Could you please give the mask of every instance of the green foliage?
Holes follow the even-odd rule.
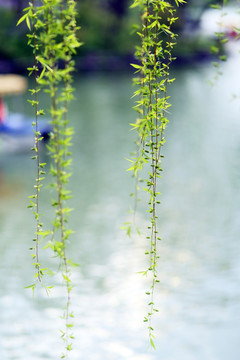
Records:
[[[100,54],[105,51],[120,55],[132,53],[135,41],[135,37],[128,36],[131,30],[131,25],[133,21],[133,15],[126,5],[126,12],[121,17],[108,6],[109,1],[105,0],[100,1],[96,0],[82,0],[76,2],[76,17],[77,23],[81,23],[82,27],[81,32],[81,38],[85,45],[85,47],[77,48],[75,57],[80,61],[79,56],[87,54],[92,52],[96,52]],[[14,59],[23,64],[28,64],[32,56],[32,49],[26,45],[25,35],[29,30],[26,21],[22,22],[21,27],[15,29],[16,19],[13,11],[0,8],[0,34],[2,41],[0,44],[0,53]],[[77,35],[79,36],[79,29],[77,29]]]
[[[36,222],[36,232],[32,256],[36,270],[35,278],[41,283],[45,274],[52,271],[41,266],[39,256],[39,241],[50,235],[51,239],[44,248],[50,247],[55,256],[59,258],[62,277],[67,293],[67,299],[63,318],[65,319],[65,329],[61,336],[65,343],[66,352],[61,357],[66,358],[68,353],[72,348],[71,340],[73,336],[70,331],[73,325],[70,320],[71,316],[70,311],[70,296],[72,288],[70,262],[66,254],[66,244],[72,231],[67,228],[68,218],[71,209],[64,204],[71,196],[70,191],[66,188],[70,175],[69,168],[71,164],[71,154],[69,150],[73,133],[73,129],[69,127],[68,110],[69,103],[73,97],[72,76],[74,69],[74,62],[72,57],[76,52],[76,48],[81,45],[78,41],[76,35],[77,28],[76,23],[75,0],[43,0],[40,5],[35,5],[34,1],[24,10],[24,14],[19,20],[17,26],[25,21],[30,32],[28,36],[28,45],[32,47],[34,58],[34,65],[28,68],[30,74],[34,74],[35,86],[30,91],[33,98],[30,102],[35,110],[35,120],[34,124],[35,144],[33,148],[35,154],[32,158],[37,161],[37,173],[36,184],[34,185],[35,193],[31,195],[29,200]],[[52,230],[43,231],[43,225],[40,220],[39,197],[45,173],[45,163],[40,163],[40,143],[42,138],[38,128],[39,116],[45,113],[44,109],[39,109],[38,92],[42,89],[48,93],[51,100],[51,107],[49,111],[51,117],[52,131],[48,147],[52,160],[50,172],[53,177],[52,188],[55,192],[55,197],[52,201],[52,205],[55,210]],[[34,290],[37,283],[29,286]],[[48,292],[50,287],[45,287]]]
[[[86,53],[95,52],[102,53],[103,51],[118,54],[124,54],[131,53],[134,46],[135,37],[129,36],[133,19],[132,18],[132,13],[126,5],[126,12],[121,16],[112,10],[107,4],[111,1],[105,0],[100,1],[96,0],[83,0],[78,3],[78,17],[82,27],[81,38],[83,39],[85,46],[81,50]]]
[[[14,59],[14,60],[18,59],[20,62],[24,58],[31,58],[32,54],[31,49],[27,46],[25,38],[26,31],[24,26],[20,28],[16,28],[15,23],[16,25],[16,19],[14,13],[10,10],[6,8],[0,8],[0,36],[1,40],[0,47],[0,53],[3,58]]]
[[[149,267],[141,274],[146,275],[151,274],[151,280],[150,291],[145,292],[149,299],[148,304],[149,310],[143,321],[148,324],[149,337],[151,346],[155,349],[154,340],[154,330],[152,326],[152,317],[154,313],[158,311],[155,306],[154,299],[154,292],[156,284],[159,282],[158,277],[157,265],[159,257],[157,242],[162,239],[159,237],[157,224],[158,218],[157,208],[160,203],[159,198],[158,184],[162,171],[162,148],[165,142],[164,133],[168,122],[167,115],[168,108],[170,107],[169,98],[167,94],[167,87],[175,80],[170,78],[170,64],[174,59],[172,56],[172,50],[175,43],[176,35],[172,30],[172,26],[177,19],[176,12],[176,7],[184,1],[176,1],[174,7],[170,2],[158,0],[134,0],[131,8],[138,8],[141,18],[139,26],[136,26],[140,41],[140,45],[136,47],[136,57],[139,63],[131,64],[139,76],[134,79],[134,82],[138,87],[134,94],[137,98],[135,108],[138,114],[137,123],[131,124],[133,129],[137,132],[137,151],[134,158],[130,160],[131,164],[129,170],[133,171],[136,181],[135,201],[137,201],[137,195],[139,174],[143,169],[147,170],[148,175],[145,181],[144,189],[148,195],[148,211],[150,219],[147,238],[149,249],[145,252],[149,259]],[[129,226],[127,231],[130,233]]]

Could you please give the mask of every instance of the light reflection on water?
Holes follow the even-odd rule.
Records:
[[[119,227],[130,217],[126,212],[132,187],[125,159],[133,148],[132,141],[133,135],[129,130],[129,124],[135,116],[129,98],[132,92],[130,76],[107,76],[101,75],[79,78],[76,83],[76,96],[78,100],[72,106],[72,116],[76,129],[72,186],[75,195],[71,205],[76,209],[70,222],[76,232],[69,247],[70,257],[82,265],[73,271],[74,290],[72,296],[72,305],[75,315],[75,334],[74,349],[69,358],[93,360],[196,360],[239,360],[239,309],[240,291],[238,286],[240,273],[239,258],[239,169],[240,131],[239,118],[240,100],[230,101],[231,92],[238,91],[239,78],[233,58],[215,88],[211,89],[205,80],[212,75],[209,69],[185,70],[176,74],[177,80],[171,90],[174,105],[171,110],[171,122],[168,127],[162,183],[162,202],[160,214],[160,230],[163,240],[160,244],[161,256],[159,270],[161,282],[156,293],[156,302],[160,312],[153,320],[157,335],[157,351],[149,349],[146,329],[142,319],[146,312],[144,291],[148,289],[148,280],[136,274],[146,268],[145,240],[138,237],[128,239]],[[56,285],[50,298],[40,289],[33,300],[31,293],[22,288],[32,282],[32,270],[30,257],[27,250],[31,243],[33,227],[31,213],[25,209],[34,173],[32,162],[27,156],[6,156],[1,158],[1,184],[0,231],[1,241],[0,354],[2,360],[57,359],[64,346],[58,338],[59,330],[62,326],[61,314],[65,296],[59,274],[55,278]],[[138,222],[145,229],[144,211],[140,205],[137,215]],[[42,203],[43,211],[49,198],[47,194]],[[49,217],[46,209],[45,224]]]

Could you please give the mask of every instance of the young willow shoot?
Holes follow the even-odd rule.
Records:
[[[131,124],[133,128],[137,133],[137,147],[136,156],[131,160],[131,166],[129,170],[132,170],[137,180],[139,175],[143,169],[147,169],[148,175],[144,189],[148,194],[148,211],[150,215],[150,224],[148,228],[147,240],[149,244],[149,249],[145,252],[149,257],[149,265],[143,275],[151,274],[151,281],[150,290],[146,293],[148,297],[148,311],[144,319],[148,324],[149,337],[151,346],[155,349],[154,338],[154,330],[152,324],[152,315],[159,310],[155,306],[154,294],[155,286],[159,281],[157,267],[158,254],[157,243],[160,239],[157,226],[158,218],[158,212],[157,208],[160,203],[159,198],[158,181],[161,176],[162,168],[162,148],[165,142],[164,133],[168,121],[167,116],[167,111],[170,106],[167,92],[168,86],[175,80],[170,78],[170,65],[173,60],[172,54],[172,50],[175,43],[176,35],[173,31],[173,27],[174,23],[177,19],[176,11],[178,5],[185,2],[182,0],[175,0],[174,5],[170,1],[154,0],[135,0],[131,7],[139,9],[141,19],[138,32],[140,39],[140,44],[136,49],[136,57],[139,63],[131,64],[139,75],[134,81],[138,88],[133,95],[138,98],[134,107],[138,114],[137,123]]]
[[[223,26],[224,18],[227,14],[225,11],[225,7],[228,3],[228,0],[222,0],[218,3],[210,4],[211,8],[212,8],[219,12],[219,20],[217,23],[218,29],[219,30],[215,32],[216,41],[217,39],[216,45],[211,46],[211,52],[216,58],[217,56],[217,61],[212,62],[212,64],[216,69],[216,73],[213,79],[213,83],[211,80],[209,84],[214,85],[214,81],[216,82],[218,79],[222,74],[220,63],[227,60],[227,57],[225,52],[224,51],[224,46],[228,41],[228,39]]]
[[[67,298],[64,315],[65,323],[65,329],[61,331],[61,336],[65,343],[65,351],[61,358],[66,358],[72,347],[71,341],[73,337],[70,331],[73,325],[69,319],[73,316],[70,312],[70,297],[72,286],[70,278],[70,269],[71,263],[66,254],[66,243],[72,231],[67,227],[68,217],[71,210],[65,203],[71,196],[70,191],[66,188],[70,175],[69,168],[71,164],[71,153],[69,149],[73,132],[73,129],[68,126],[68,104],[73,97],[72,78],[74,67],[73,55],[80,44],[76,37],[77,27],[75,17],[76,13],[74,0],[43,0],[37,3],[33,1],[24,11],[25,13],[19,21],[18,24],[25,20],[30,31],[28,44],[33,48],[34,64],[29,70],[30,74],[34,73],[34,89],[30,90],[35,99],[29,101],[35,109],[35,119],[34,124],[35,142],[33,159],[37,161],[37,177],[35,187],[35,193],[30,198],[30,204],[36,220],[36,236],[34,240],[35,245],[32,249],[36,251],[33,255],[36,271],[36,282],[30,286],[34,290],[38,279],[42,284],[43,274],[51,269],[43,269],[40,264],[39,253],[39,241],[47,236],[52,236],[46,246],[51,248],[56,256],[60,259],[60,267],[67,294]],[[51,117],[52,130],[48,147],[52,160],[50,168],[50,172],[53,177],[52,187],[56,195],[52,202],[55,212],[52,229],[44,231],[40,221],[39,196],[41,186],[44,179],[44,171],[45,163],[40,163],[40,144],[42,137],[39,131],[39,116],[45,113],[39,107],[38,93],[41,89],[48,93],[51,100],[51,106],[49,110]]]

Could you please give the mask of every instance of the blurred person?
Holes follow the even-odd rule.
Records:
[[[5,121],[7,110],[6,112],[6,108],[3,100],[0,96],[0,125],[3,125]]]

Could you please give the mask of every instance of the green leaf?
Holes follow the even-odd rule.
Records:
[[[153,349],[156,350],[155,344],[151,336],[150,339],[150,344]]]
[[[130,7],[130,8],[134,8],[140,5],[140,1],[139,0],[135,0],[134,2]]]
[[[130,65],[135,68],[138,69],[142,69],[142,66],[140,65],[135,64],[131,63]]]
[[[71,283],[71,280],[68,278],[70,277],[68,277],[64,274],[62,274],[62,275],[64,279],[67,283]]]
[[[226,55],[223,55],[219,56],[219,59],[222,61],[226,61],[227,60],[227,56]]]
[[[221,5],[219,4],[210,4],[210,6],[211,8],[220,10],[221,9]]]
[[[21,23],[28,17],[28,13],[24,14],[19,20],[18,19],[17,26]]]
[[[29,16],[27,16],[26,19],[26,23],[30,31],[31,31],[31,26],[29,18]]]
[[[36,286],[36,284],[31,284],[33,285],[26,286],[25,289],[31,288],[35,288]]]

